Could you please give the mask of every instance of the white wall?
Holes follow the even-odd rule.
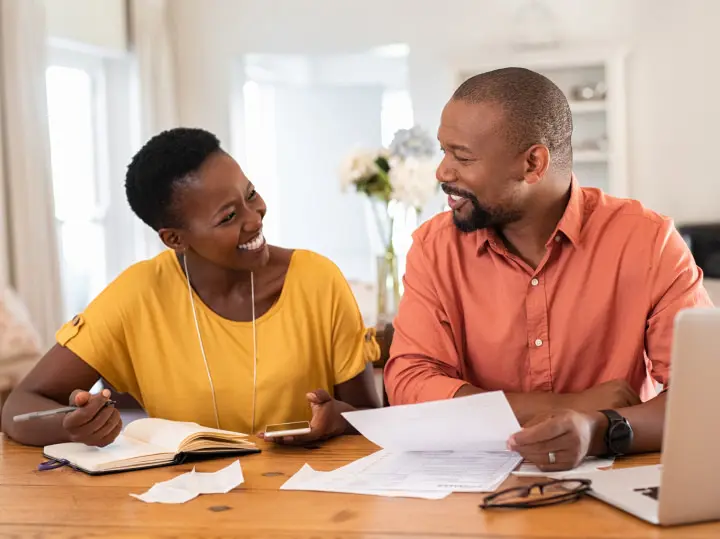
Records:
[[[441,109],[456,85],[453,67],[477,56],[485,56],[499,43],[506,43],[514,26],[513,17],[522,0],[429,0],[365,0],[361,3],[330,0],[173,0],[179,52],[178,83],[182,123],[202,125],[215,131],[223,141],[230,141],[229,100],[231,62],[246,53],[323,53],[362,52],[372,47],[398,41],[410,44],[409,75],[416,121],[431,131],[435,130]],[[713,92],[720,80],[720,70],[713,58],[720,49],[720,35],[712,26],[720,17],[720,3],[713,0],[603,0],[548,0],[558,18],[563,38],[570,42],[624,44],[630,48],[628,112],[631,195],[680,221],[720,218],[720,183],[713,175],[713,129],[720,121],[720,104]]]
[[[378,147],[381,143],[380,107],[382,95],[382,87],[285,86],[275,86],[275,105],[278,197],[276,207],[268,207],[268,214],[275,211],[282,246],[311,249],[331,258],[341,268],[347,279],[363,279],[372,274],[372,253],[368,231],[365,227],[365,209],[362,198],[350,193],[343,195],[338,194],[337,165],[347,151],[358,143],[368,147]],[[357,224],[350,234],[340,225],[348,222]]]
[[[284,53],[307,54],[364,52],[373,47],[400,42],[410,44],[410,78],[416,104],[416,120],[430,130],[434,130],[442,107],[455,85],[455,78],[449,67],[459,57],[471,58],[475,54],[482,54],[487,44],[507,41],[507,28],[512,28],[515,11],[524,0],[447,0],[440,4],[435,0],[366,0],[359,2],[328,0],[262,0],[173,0],[179,60],[178,78],[181,118],[184,123],[207,125],[225,141],[230,138],[227,92],[230,86],[229,64],[245,53]],[[606,0],[592,3],[573,0],[551,0],[560,18],[565,37],[572,39],[621,39],[627,36],[630,23],[626,15],[625,0]]]
[[[720,48],[720,35],[717,31],[717,24],[720,19],[720,2],[713,0],[672,1],[634,0],[633,18],[635,22],[630,61],[629,93],[630,165],[633,194],[654,209],[670,215],[679,221],[720,221],[720,179],[715,161],[718,152],[717,127],[720,123],[720,102],[717,89],[720,84],[720,64],[716,61]]]
[[[101,49],[105,52],[121,54],[127,51],[128,45],[126,6],[126,0],[45,0],[47,24],[47,30],[50,38],[76,45]]]

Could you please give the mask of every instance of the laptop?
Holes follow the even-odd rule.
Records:
[[[665,421],[661,465],[602,471],[583,476],[592,480],[590,495],[653,524],[665,526],[720,519],[720,466],[717,461],[720,454],[720,347],[716,346],[720,335],[720,309],[688,309],[680,312],[675,318],[673,340],[670,385]]]

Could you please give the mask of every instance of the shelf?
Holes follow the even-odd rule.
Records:
[[[570,107],[572,112],[581,114],[586,113],[594,113],[605,112],[607,108],[605,100],[590,100],[586,101],[569,101]]]
[[[597,163],[608,162],[609,156],[607,152],[596,150],[578,150],[573,152],[573,161],[576,163]]]

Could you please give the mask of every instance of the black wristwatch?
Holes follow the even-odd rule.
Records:
[[[608,428],[605,435],[604,440],[607,451],[607,456],[620,456],[629,453],[633,440],[633,431],[628,421],[616,411],[612,410],[600,410],[606,416],[609,422]]]

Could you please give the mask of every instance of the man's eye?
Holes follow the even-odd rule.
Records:
[[[257,195],[257,191],[254,189],[253,189],[248,196],[248,200],[253,200]]]

